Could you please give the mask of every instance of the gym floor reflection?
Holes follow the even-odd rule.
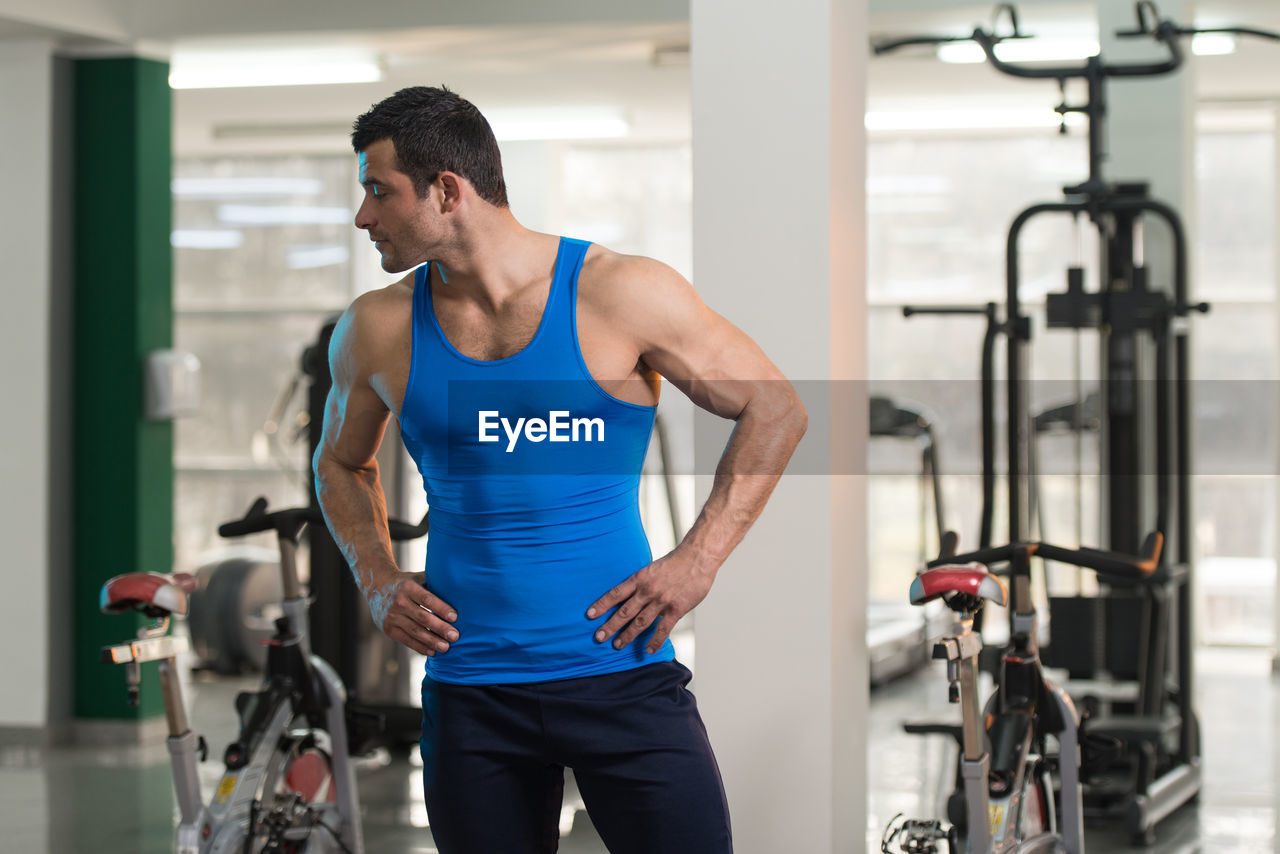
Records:
[[[171,832],[174,803],[166,751],[158,738],[154,744],[132,748],[7,748],[0,752],[0,849],[25,854],[161,854],[172,851]],[[1161,823],[1155,850],[1177,854],[1279,851],[1277,781],[1280,774],[1280,680],[1271,674],[1269,652],[1215,648],[1199,652],[1198,688],[1204,747],[1205,786],[1197,808],[1183,810]],[[953,755],[941,739],[907,736],[900,729],[902,719],[927,715],[946,706],[942,673],[932,668],[877,688],[871,696],[867,852],[878,851],[881,830],[897,812],[920,817],[933,815],[944,794]],[[361,763],[359,777],[367,852],[382,854],[427,854],[434,851],[421,800],[420,770],[414,759],[384,757]],[[225,680],[193,682],[189,696],[197,730],[205,733],[214,756],[233,734],[234,720],[227,715],[234,693],[254,680]],[[567,792],[560,850],[566,854],[601,854],[605,851],[570,784]],[[1131,851],[1121,823],[1089,825],[1086,835],[1089,854]],[[216,782],[219,768],[212,761],[204,768],[206,785]]]

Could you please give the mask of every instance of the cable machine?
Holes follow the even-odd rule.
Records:
[[[1137,2],[1135,28],[1115,33],[1120,38],[1153,38],[1168,54],[1157,62],[1111,63],[1098,54],[1077,65],[1020,64],[1001,60],[996,47],[1005,40],[1025,39],[1012,4],[999,5],[991,31],[979,26],[966,36],[913,36],[873,44],[877,56],[911,46],[974,41],[994,69],[1013,77],[1056,81],[1063,96],[1056,108],[1064,134],[1069,113],[1086,118],[1089,177],[1064,189],[1064,200],[1031,205],[1013,220],[1006,243],[1006,295],[1003,321],[988,312],[989,324],[1006,343],[1005,440],[1008,539],[1013,543],[1029,540],[1035,498],[1032,444],[1039,421],[1029,413],[1028,360],[1033,325],[1020,300],[1019,239],[1030,220],[1052,214],[1088,219],[1098,231],[1100,286],[1089,292],[1080,261],[1068,268],[1065,291],[1046,295],[1047,328],[1097,331],[1100,344],[1099,433],[1102,477],[1102,533],[1105,549],[1137,555],[1148,531],[1163,532],[1170,546],[1150,580],[1107,583],[1099,597],[1061,597],[1050,602],[1055,632],[1044,662],[1068,669],[1073,678],[1132,682],[1137,694],[1097,701],[1091,731],[1117,739],[1124,748],[1118,760],[1092,774],[1086,793],[1091,814],[1123,814],[1134,841],[1151,843],[1156,823],[1200,792],[1199,727],[1194,708],[1192,586],[1190,317],[1209,310],[1207,303],[1189,301],[1186,233],[1176,209],[1150,195],[1147,182],[1107,180],[1102,169],[1106,158],[1107,80],[1168,75],[1184,64],[1183,37],[1210,32],[1280,39],[1278,34],[1247,28],[1189,28],[1161,18],[1153,1]],[[1144,246],[1144,224],[1152,218],[1164,223],[1172,236],[1172,282],[1152,281]],[[981,548],[988,545],[994,508],[993,491],[985,488]],[[1067,81],[1083,81],[1086,97],[1076,104],[1067,99]],[[994,405],[994,374],[984,369],[984,408]],[[994,454],[983,452],[984,485],[994,483]],[[984,412],[984,447],[993,441],[987,430],[995,421]],[[1071,404],[1077,421],[1085,400]],[[1002,18],[1008,18],[1008,32],[997,34]]]

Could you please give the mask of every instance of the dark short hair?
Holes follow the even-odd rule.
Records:
[[[400,170],[410,177],[419,196],[425,197],[429,187],[443,170],[453,172],[468,180],[482,199],[499,207],[507,207],[508,203],[499,147],[489,123],[474,105],[446,88],[418,86],[402,89],[378,103],[354,122],[351,142],[357,154],[382,139],[392,140]]]

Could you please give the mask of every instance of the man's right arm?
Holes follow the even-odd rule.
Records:
[[[387,310],[373,293],[357,299],[339,321],[333,335],[329,355],[333,385],[326,403],[322,438],[313,460],[318,498],[330,532],[345,557],[368,604],[375,624],[390,638],[426,656],[446,651],[459,634],[451,624],[457,618],[453,608],[422,587],[422,573],[400,572],[394,560],[388,528],[385,497],[380,484],[376,455],[390,414],[388,404],[373,386],[378,367],[388,356],[379,350],[389,338],[378,322]]]

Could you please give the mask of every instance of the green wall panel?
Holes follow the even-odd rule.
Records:
[[[113,575],[134,570],[168,572],[172,567],[172,425],[167,422],[147,422],[143,410],[143,369],[146,353],[172,345],[171,170],[171,104],[167,64],[139,58],[83,59],[75,62],[74,245],[74,400],[75,714],[81,718],[130,719],[158,714],[162,709],[154,664],[145,666],[141,706],[127,707],[123,668],[99,663],[98,649],[133,636],[143,619],[102,615],[97,608],[100,585]]]

